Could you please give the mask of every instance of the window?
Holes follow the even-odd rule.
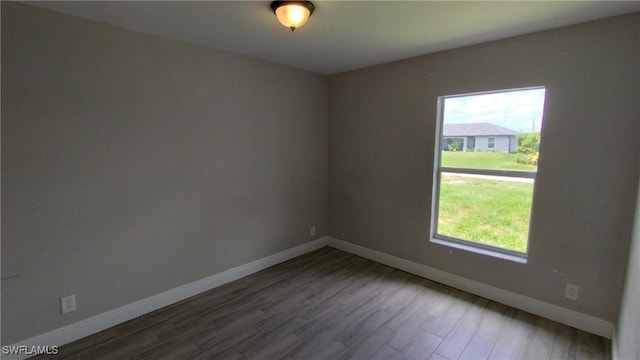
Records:
[[[537,174],[539,145],[542,126],[545,91],[544,87],[531,88],[460,95],[443,96],[438,99],[438,119],[434,173],[432,232],[432,242],[521,261],[526,258],[535,179]],[[449,145],[467,142],[469,146],[452,151]]]

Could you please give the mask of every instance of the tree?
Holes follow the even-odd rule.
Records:
[[[540,133],[536,132],[537,133],[525,133],[517,135],[518,144],[516,150],[519,153],[525,154],[527,155],[539,152]]]
[[[540,132],[534,132],[532,133],[524,133],[517,135],[518,144],[516,150],[519,153],[525,156],[518,156],[518,162],[536,165],[538,160],[540,139]]]

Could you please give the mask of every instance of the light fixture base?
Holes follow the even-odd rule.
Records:
[[[276,13],[276,11],[279,7],[287,5],[299,5],[304,7],[308,9],[310,13],[310,15],[313,14],[313,13],[315,9],[315,5],[310,1],[272,1],[271,5],[270,6],[273,12]]]
[[[273,1],[270,6],[273,12],[275,13],[278,20],[281,24],[293,31],[305,24],[315,9],[315,5],[309,1]]]

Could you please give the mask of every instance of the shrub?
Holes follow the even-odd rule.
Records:
[[[516,150],[516,152],[523,154],[531,154],[539,152],[540,135],[539,131],[534,133],[524,133],[517,135],[518,144]]]
[[[521,164],[537,165],[539,153],[535,152],[536,153],[528,154],[519,154],[516,161]]]
[[[522,154],[518,156],[517,163],[537,165],[539,153],[540,133],[538,132],[533,133],[525,133],[517,135],[518,145],[516,149],[517,153]]]

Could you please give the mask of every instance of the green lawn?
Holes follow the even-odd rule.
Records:
[[[449,167],[459,167],[485,169],[504,170],[529,171],[536,171],[537,167],[533,165],[523,164],[518,163],[517,160],[519,154],[514,154],[498,152],[484,152],[442,151],[442,166]]]
[[[482,179],[449,174],[443,174],[440,189],[440,197],[438,227],[438,233],[451,237],[468,240],[522,252],[526,252],[533,187],[533,183]],[[484,153],[452,153],[454,161],[460,159],[457,154],[479,154],[484,155]]]

